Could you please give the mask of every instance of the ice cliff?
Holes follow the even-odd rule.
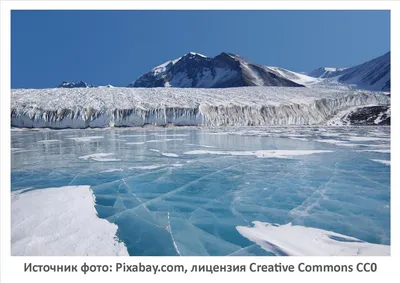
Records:
[[[270,125],[309,125],[324,124],[340,112],[355,106],[382,106],[390,105],[390,97],[387,93],[377,92],[308,88],[272,87],[254,87],[217,89],[139,88],[116,88],[29,89],[13,89],[11,96],[11,125],[15,127],[56,128],[114,127],[151,125],[164,126],[168,125],[185,126],[247,126]]]

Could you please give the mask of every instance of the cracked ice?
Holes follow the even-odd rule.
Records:
[[[49,205],[49,195],[55,188],[72,189],[80,185],[89,186],[95,198],[94,205],[98,218],[118,227],[115,236],[132,256],[163,255],[315,255],[315,240],[326,247],[317,249],[327,255],[388,254],[390,244],[390,129],[386,127],[312,127],[226,128],[131,129],[113,129],[12,131],[12,190],[22,195],[41,189],[36,198],[39,204],[42,199]],[[35,232],[24,226],[24,222],[13,217],[12,226],[23,232],[24,241],[37,244],[29,252],[39,255],[41,250],[46,248],[47,243],[35,241]],[[68,239],[71,247],[76,237],[64,237],[62,242],[52,243],[52,255],[68,254],[62,247]],[[54,198],[49,218],[65,214],[58,202],[60,198]],[[29,203],[20,203],[15,199],[11,207],[29,211]],[[100,245],[106,251],[112,251],[112,240]],[[77,197],[72,199],[75,207],[83,207]],[[309,233],[310,237],[295,237],[302,231]],[[12,234],[13,246],[20,235]],[[18,253],[23,254],[24,248],[19,242]],[[84,211],[75,211],[77,220]],[[41,219],[36,219],[36,224],[40,225]]]

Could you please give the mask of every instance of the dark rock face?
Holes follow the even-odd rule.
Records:
[[[90,85],[83,81],[80,81],[76,83],[72,82],[68,82],[64,81],[57,87],[60,88],[87,88],[94,87]]]
[[[347,118],[351,125],[390,125],[390,111],[387,111],[391,108],[388,106],[372,106],[360,108],[353,112],[348,115]]]
[[[229,53],[223,53],[213,58],[209,58],[197,53],[189,53],[176,60],[167,62],[157,67],[140,77],[134,82],[128,85],[128,87],[169,87],[192,88],[221,88],[251,86],[274,86],[301,87],[303,86],[283,77],[278,73],[266,67],[254,64],[243,58],[237,55]]]

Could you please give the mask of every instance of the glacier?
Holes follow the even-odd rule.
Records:
[[[390,255],[391,236],[390,225],[390,127],[384,126],[317,126],[194,127],[164,128],[159,127],[137,128],[41,129],[11,128],[11,147],[12,233],[13,253],[21,255],[72,254],[76,239],[83,239],[74,254],[150,256],[252,256],[298,255]],[[97,231],[86,237],[87,227]],[[71,231],[78,231],[75,237],[71,237]],[[58,231],[62,237],[55,239]]]
[[[67,128],[93,128],[143,126],[149,125],[162,126],[235,126],[324,125],[338,113],[357,106],[390,106],[390,94],[383,92],[374,92],[355,90],[345,90],[325,88],[256,87],[248,87],[217,89],[161,88],[115,88],[29,89],[13,89],[11,95],[11,123],[13,127],[62,129]]]

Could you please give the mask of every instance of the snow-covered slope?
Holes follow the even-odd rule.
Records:
[[[140,77],[135,81],[127,86],[130,87],[168,87],[191,88],[219,88],[248,86],[278,86],[301,87],[302,85],[290,80],[271,69],[253,63],[235,54],[224,52],[213,58],[209,58],[201,54],[191,52],[183,56],[174,60],[165,62],[161,65],[154,68],[149,72]]]
[[[342,68],[337,68],[325,67],[321,67],[312,71],[307,74],[308,76],[318,78],[329,78],[337,76],[338,74],[344,70],[346,69]]]
[[[18,89],[12,90],[11,99],[11,125],[17,127],[85,128],[91,127],[126,126],[142,126],[147,124],[162,126],[171,124],[176,125],[237,126],[276,125],[304,125],[323,124],[340,112],[354,106],[375,105],[390,105],[390,96],[380,92],[357,91],[343,91],[328,89],[283,87],[254,87],[209,89],[187,88],[116,88],[109,88],[38,89]]]
[[[140,77],[135,81],[128,85],[128,87],[168,87],[191,88],[219,88],[249,86],[286,86],[291,87],[302,86],[324,88],[343,89],[362,89],[374,91],[390,91],[390,52],[384,55],[354,67],[348,68],[340,68],[322,67],[314,70],[307,74],[302,74],[278,67],[262,66],[251,62],[238,55],[224,52],[214,58],[210,58],[198,53],[191,52],[174,60],[168,61],[154,68],[149,72]]]
[[[307,86],[311,86],[320,82],[323,80],[315,77],[300,73],[291,71],[283,68],[277,67],[266,67],[276,72],[281,76],[294,82]]]
[[[324,68],[320,68],[309,73],[309,76],[320,78],[327,78],[319,84],[323,85],[329,82],[332,86],[335,83],[348,85],[354,88],[375,91],[383,91],[390,92],[390,51],[388,53],[359,65],[350,68],[344,69]]]
[[[339,82],[347,84],[351,84],[356,85],[357,88],[362,89],[366,89],[376,91],[390,91],[390,51],[384,55],[362,64],[342,71],[338,80]]]

